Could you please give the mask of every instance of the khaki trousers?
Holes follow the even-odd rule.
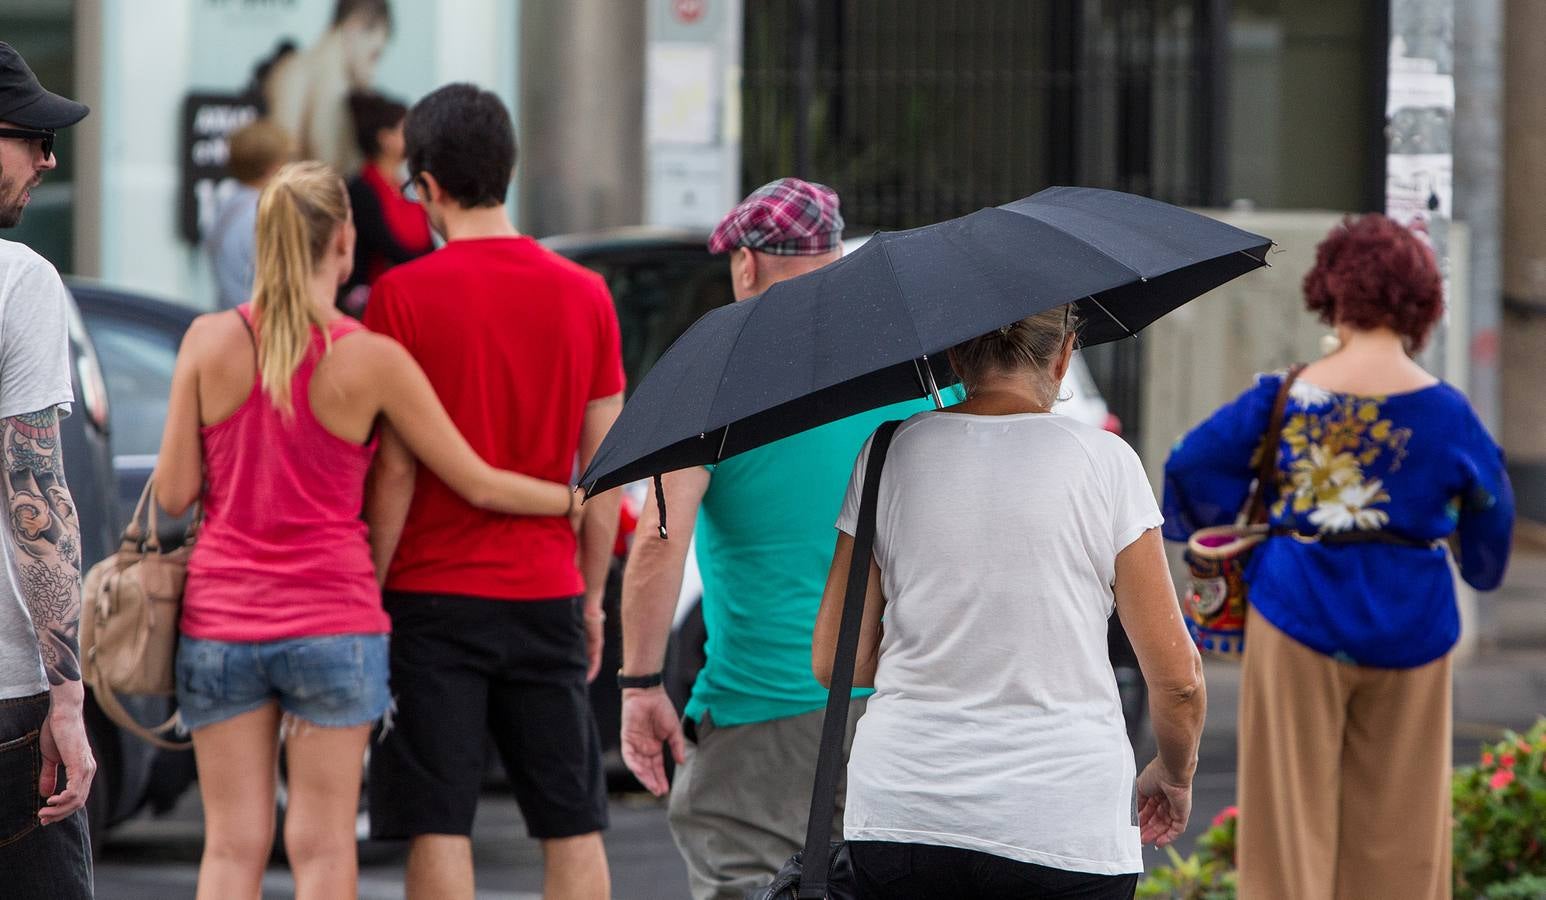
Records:
[[[1239,896],[1244,900],[1422,900],[1451,897],[1451,661],[1449,655],[1416,669],[1375,669],[1341,663],[1297,643],[1252,610],[1242,674],[1239,717]]]
[[[824,712],[820,711],[753,724],[719,727],[706,715],[697,725],[697,743],[689,743],[686,762],[676,772],[669,799],[668,818],[673,837],[686,863],[693,900],[743,900],[747,890],[767,885],[785,861],[804,845]],[[850,703],[847,741],[851,744],[854,727],[866,703],[858,697]],[[833,836],[840,839],[845,786],[840,781]]]

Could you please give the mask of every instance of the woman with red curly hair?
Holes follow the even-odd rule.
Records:
[[[1335,329],[1340,349],[1304,368],[1287,393],[1281,435],[1261,446],[1285,373],[1260,376],[1255,386],[1193,430],[1175,447],[1166,465],[1165,536],[1184,541],[1198,528],[1232,523],[1253,485],[1256,453],[1277,453],[1276,482],[1267,493],[1270,536],[1253,554],[1245,574],[1250,599],[1241,685],[1238,756],[1240,897],[1244,898],[1450,897],[1451,652],[1461,628],[1446,545],[1454,547],[1461,576],[1480,591],[1495,588],[1503,577],[1510,545],[1514,505],[1500,450],[1458,390],[1426,373],[1413,359],[1443,313],[1441,278],[1432,252],[1417,235],[1380,214],[1345,219],[1318,247],[1316,264],[1303,283],[1307,307]]]

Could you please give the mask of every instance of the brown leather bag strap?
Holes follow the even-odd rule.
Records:
[[[1281,437],[1287,402],[1293,385],[1305,368],[1305,364],[1296,364],[1288,369],[1278,390],[1263,437],[1255,486],[1246,508],[1245,523],[1251,525],[1264,524],[1268,522],[1269,497],[1277,484]]]
[[[95,678],[91,681],[92,692],[98,706],[115,724],[156,747],[169,750],[187,750],[192,748],[192,741],[170,741],[160,736],[173,730],[178,722],[178,716],[175,714],[159,726],[147,727],[139,723],[121,704],[112,690],[103,679]]]

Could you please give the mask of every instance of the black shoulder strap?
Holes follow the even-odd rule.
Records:
[[[837,785],[844,766],[843,749],[876,526],[876,511],[881,476],[889,446],[901,421],[886,421],[874,434],[867,461],[840,628],[834,660],[813,789],[798,897],[820,900],[826,896],[830,858],[831,827],[835,811]]]
[[[248,334],[255,351],[257,350],[257,340],[252,326],[246,315],[238,308],[231,311],[237,315],[239,320]]]

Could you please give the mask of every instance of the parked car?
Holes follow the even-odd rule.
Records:
[[[75,396],[72,414],[61,422],[66,474],[82,527],[82,562],[88,568],[115,550],[131,507],[122,505],[118,475],[114,472],[111,435],[118,420],[92,335],[81,310],[100,289],[75,280],[67,283],[75,300],[70,311],[70,339]],[[160,807],[170,806],[186,783],[187,776],[178,774],[183,764],[131,736],[122,734],[88,694],[86,713],[88,736],[99,766],[86,807],[95,849],[106,828],[129,817],[148,803]],[[159,722],[171,715],[171,698],[124,697],[124,706],[144,722]]]
[[[712,255],[706,250],[707,234],[688,230],[636,227],[543,238],[545,246],[601,274],[612,293],[620,324],[623,362],[629,386],[636,385],[676,338],[707,311],[734,301],[726,257]],[[644,481],[623,488],[623,523],[606,595],[607,629],[602,674],[591,686],[591,697],[611,775],[626,782],[619,749],[621,697],[611,676],[621,665],[620,574],[646,488]],[[702,664],[706,633],[701,610],[702,585],[691,546],[687,567],[674,618],[666,671],[666,688],[681,709]],[[1120,434],[1121,423],[1111,414],[1082,358],[1076,355],[1056,411]],[[1146,711],[1147,694],[1128,640],[1113,617],[1110,640],[1112,659],[1128,720],[1130,736],[1136,743]],[[845,254],[857,250],[868,238],[845,241]]]

